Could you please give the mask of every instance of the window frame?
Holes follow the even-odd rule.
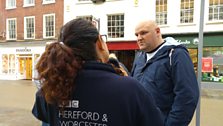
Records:
[[[156,21],[158,25],[167,25],[167,20],[168,22],[167,18],[168,12],[168,5],[167,7],[168,3],[168,0],[160,0],[156,0],[156,17]],[[157,4],[158,1],[159,1],[159,4]],[[158,8],[159,10],[159,11],[157,10]],[[160,11],[161,9],[163,11]],[[159,15],[159,19],[158,17]]]
[[[35,16],[26,16],[28,17],[24,17],[24,39],[35,39]],[[32,17],[33,21],[33,27],[34,25],[33,30],[33,35],[34,33],[33,37],[29,38],[27,36],[27,20],[25,19],[31,19]]]
[[[208,5],[208,11],[207,18],[208,22],[223,22],[223,11],[221,11],[221,8],[223,10],[223,2],[222,4],[220,0],[218,0],[212,1],[212,4],[211,1],[212,0],[207,1],[209,2]],[[212,13],[212,17],[210,20],[210,8],[212,8],[212,12],[211,15]],[[216,20],[215,15],[217,15],[217,19]],[[219,18],[222,16],[222,19]],[[216,4],[214,2],[218,2]]]
[[[93,19],[93,15],[79,15],[81,16],[76,16],[76,18],[80,18],[90,21],[94,20]]]
[[[32,3],[30,3],[26,2],[31,0],[23,0],[23,7],[26,7],[35,6],[35,0],[32,0]]]
[[[56,24],[55,19],[55,13],[50,13],[52,14],[44,14],[43,17],[43,38],[55,38],[55,28]],[[48,17],[49,16],[53,16],[53,20],[54,24],[53,29],[53,36],[46,36],[46,17]]]
[[[16,0],[8,0],[4,1],[6,2],[6,9],[15,9],[16,7]],[[14,1],[14,7],[12,4],[12,6],[8,4],[11,3],[13,3]],[[10,1],[11,1],[12,2],[10,2]]]
[[[42,3],[43,4],[50,4],[55,3],[55,0],[43,0]]]
[[[183,3],[181,2],[183,1],[181,0],[180,3],[180,24],[193,24],[194,22],[194,13],[195,15],[194,10],[194,4],[195,4],[194,0],[183,0],[185,2]],[[185,5],[184,6],[183,10],[182,8],[182,5],[183,4]],[[186,4],[188,4],[189,7],[187,8],[188,7],[184,4]],[[189,3],[193,2],[192,5],[192,6],[190,6],[191,4]],[[185,20],[188,19],[188,22]],[[189,20],[192,19],[192,21]],[[183,12],[183,17],[182,15]]]
[[[6,21],[6,40],[16,40],[17,38],[17,19],[15,18],[7,18]],[[10,36],[10,32],[9,29],[10,31],[9,26],[9,21],[13,21],[11,20],[15,21],[15,27],[14,32],[15,36],[14,34],[15,38],[10,38],[11,34]]]
[[[111,38],[113,39],[120,38],[118,39],[123,38],[125,37],[125,17],[124,13],[119,13],[121,14],[108,14],[107,17],[107,34],[108,38]],[[116,16],[115,18],[114,20],[109,20],[109,16],[113,16],[111,18],[113,17],[113,19],[115,15]],[[118,35],[116,38],[116,34],[120,34],[122,35]],[[120,19],[116,19],[117,18],[118,18],[117,16],[119,16]],[[120,22],[120,25],[115,25],[118,24],[119,24]],[[113,35],[113,34],[115,34],[114,38]],[[124,17],[123,18],[123,19],[120,18]],[[114,25],[111,24],[116,24]],[[110,22],[110,26],[109,24]]]

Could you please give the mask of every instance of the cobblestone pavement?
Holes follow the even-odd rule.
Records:
[[[37,89],[36,88],[32,81],[28,80],[11,81],[1,80],[0,81],[0,126],[41,126],[40,121],[39,121],[35,118],[33,116],[31,112],[32,106],[34,102],[35,93]],[[200,126],[223,126],[223,90],[212,90],[202,89],[201,93],[202,93],[201,101],[200,118]],[[196,117],[195,119],[195,115],[193,119],[189,126],[196,126],[195,123]]]

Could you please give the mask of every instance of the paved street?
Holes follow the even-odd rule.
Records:
[[[0,105],[0,126],[40,126],[40,122],[33,117],[31,113],[32,105],[33,105],[36,88],[32,82],[30,81],[25,80],[13,81],[8,81],[0,80],[0,100],[1,98]],[[200,121],[201,126],[223,126],[223,98],[220,96],[223,96],[223,91],[215,90],[202,90],[201,107],[201,123]],[[195,126],[195,118],[194,118],[189,126]]]
[[[0,105],[0,126],[40,126],[40,122],[33,117],[31,111],[34,100],[34,98],[36,90],[35,86],[33,85],[31,81],[27,81],[23,80],[19,81],[4,81],[0,80],[0,100],[1,98]]]

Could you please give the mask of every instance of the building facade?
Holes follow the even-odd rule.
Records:
[[[0,8],[1,12],[0,17],[1,22],[0,29],[0,79],[15,79],[13,80],[22,79],[32,79],[33,77],[34,63],[35,65],[36,59],[44,52],[45,46],[46,41],[56,41],[60,29],[63,24],[63,0],[0,0]]]
[[[163,37],[174,37],[179,42],[187,46],[194,64],[195,71],[197,70],[198,46],[199,41],[198,37],[200,21],[200,10],[201,0],[179,0],[175,1],[171,0],[107,0],[103,2],[103,0],[76,0],[76,2],[65,0],[65,10],[64,16],[65,22],[78,17],[84,17],[84,18],[97,20],[99,24],[97,27],[99,28],[101,34],[108,34],[108,40],[107,44],[111,52],[115,52],[120,60],[130,69],[136,52],[138,49],[134,32],[135,25],[142,20],[149,19],[156,20],[160,27]],[[205,81],[223,82],[223,0],[205,0],[204,13],[204,25],[203,56],[202,69],[203,75],[202,79]],[[205,62],[207,58],[209,62]],[[205,67],[209,67],[208,71]]]
[[[93,21],[100,32],[100,34],[105,34],[108,36],[108,40],[107,44],[110,51],[116,53],[120,61],[124,63],[130,71],[135,54],[138,50],[134,33],[135,26],[139,21],[147,19],[157,20],[156,21],[160,26],[163,37],[173,37],[182,44],[186,45],[189,51],[195,67],[195,72],[197,68],[198,44],[199,43],[198,38],[200,19],[200,9],[201,0],[117,0],[23,0],[6,0],[6,3],[0,5],[3,13],[4,18],[0,18],[5,25],[4,27],[0,26],[0,39],[2,40],[1,36],[5,37],[5,42],[0,43],[14,43],[12,42],[23,43],[37,41],[42,42],[42,48],[37,50],[36,54],[41,54],[44,49],[44,42],[52,39],[56,39],[58,31],[61,25],[75,18],[81,17]],[[203,66],[208,68],[203,70],[203,80],[208,81],[223,82],[223,4],[223,0],[205,0],[204,13],[204,26],[203,55],[204,59]],[[10,72],[9,65],[12,63],[6,62],[5,58],[9,60],[12,52],[8,50],[7,56],[0,51],[0,76],[5,75],[5,71]],[[51,31],[47,32],[47,27],[50,29],[51,23],[45,23],[46,27],[44,24],[45,20],[51,20],[50,16],[55,18],[54,25],[55,32]],[[25,25],[27,22],[31,22],[35,19],[35,33],[31,34],[29,26]],[[35,5],[26,7],[24,1],[34,1]],[[13,1],[16,1],[16,8],[10,8],[9,5],[13,7]],[[20,70],[19,64],[16,65],[16,71]],[[22,46],[20,50],[29,48],[26,46]],[[14,53],[15,59],[18,59],[18,55]],[[34,52],[32,54],[32,58],[36,58]],[[41,10],[40,12],[36,11],[35,8]],[[37,45],[30,50],[34,50]],[[14,46],[10,48],[16,50]],[[45,2],[49,2],[49,4],[44,4]],[[17,11],[17,15],[13,13]],[[15,28],[13,24],[17,24]],[[33,9],[33,14],[31,13]]]

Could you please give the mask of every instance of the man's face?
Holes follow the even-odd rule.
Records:
[[[137,43],[139,47],[139,49],[144,51],[147,52],[148,52],[154,49],[155,48],[156,48],[155,46],[157,34],[156,36],[156,28],[151,25],[150,25],[143,23],[141,24],[139,24],[135,29],[135,34],[137,38]]]

